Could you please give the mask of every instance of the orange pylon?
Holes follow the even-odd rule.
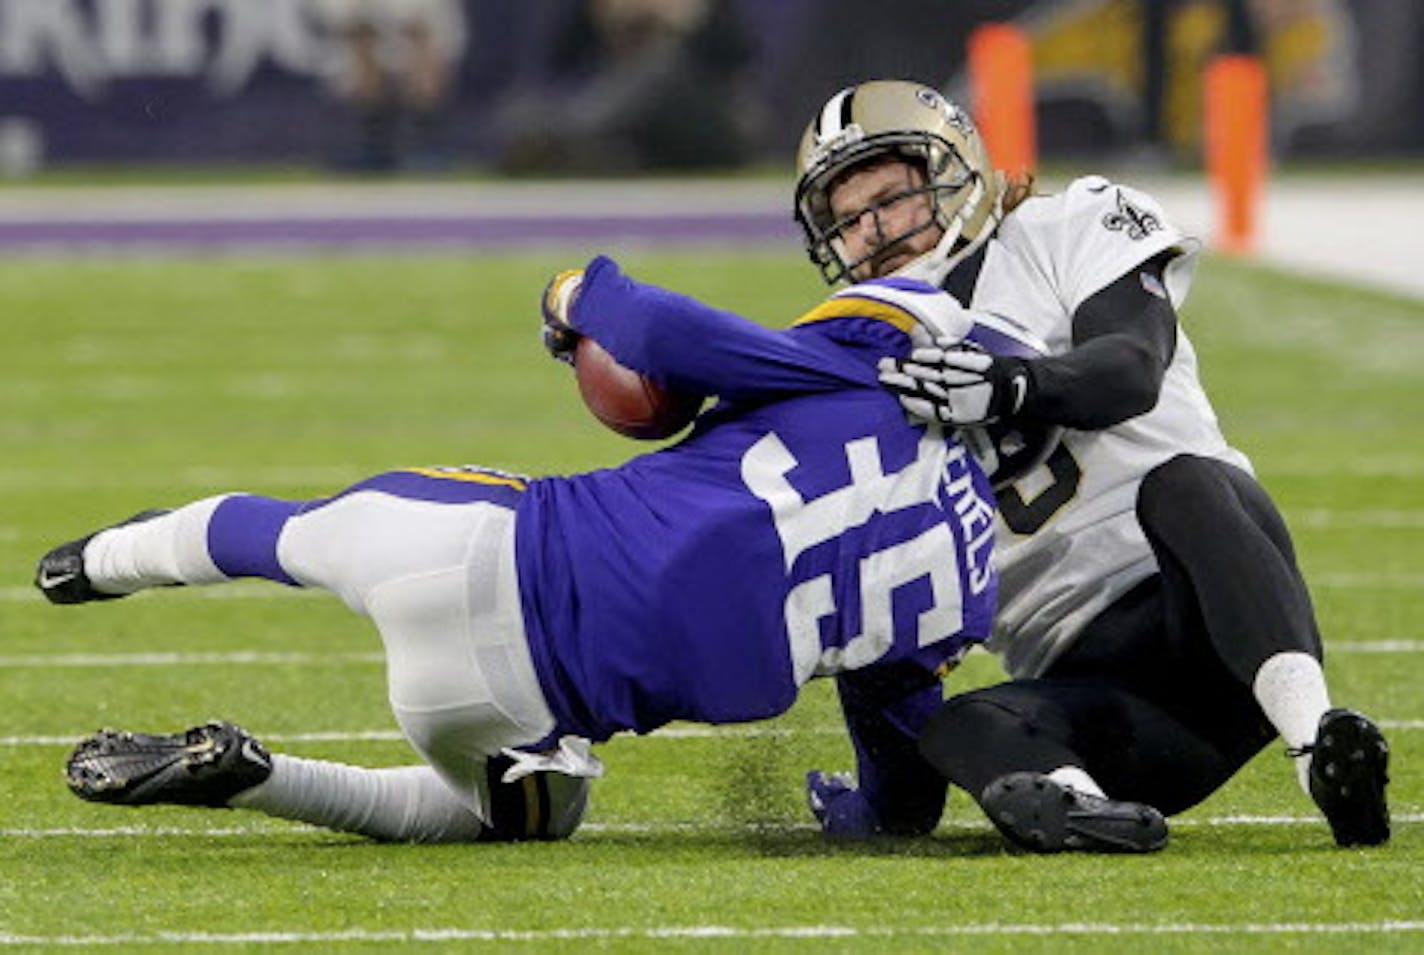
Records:
[[[1227,254],[1248,255],[1254,251],[1258,237],[1259,212],[1264,191],[1268,157],[1269,107],[1266,71],[1259,57],[1242,54],[1219,55],[1207,65],[1204,76],[1204,127],[1205,165],[1215,196],[1217,215],[1216,247]]]
[[[981,25],[971,33],[968,43],[968,67],[971,91],[971,111],[996,167],[1012,174],[1033,172],[1037,164],[1036,124],[1031,44],[1024,30],[1007,22]]]

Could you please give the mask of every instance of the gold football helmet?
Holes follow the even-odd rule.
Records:
[[[1000,205],[1005,185],[1003,176],[992,167],[985,144],[966,113],[935,90],[913,82],[890,80],[868,82],[842,90],[830,98],[807,128],[798,147],[795,216],[804,233],[808,254],[829,284],[845,278],[873,256],[874,252],[848,262],[843,234],[866,210],[860,210],[837,220],[830,206],[830,189],[850,169],[878,159],[898,157],[921,165],[925,173],[925,186],[906,194],[929,194],[934,217],[900,235],[886,238],[889,245],[934,227],[944,230],[937,247],[921,259],[934,261],[928,275],[936,284],[956,260],[992,233],[1000,217]]]

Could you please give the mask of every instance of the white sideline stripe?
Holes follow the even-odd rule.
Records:
[[[747,739],[842,735],[846,732],[842,727],[813,727],[797,728],[742,726],[710,726],[689,725],[662,728],[643,737],[621,735],[614,739],[671,740],[694,739]],[[261,738],[266,744],[281,744],[321,742],[397,742],[405,739],[398,730],[368,730],[364,731],[331,731],[296,733],[262,733]],[[71,746],[88,735],[87,731],[64,735],[23,735],[0,737],[0,747],[24,747]],[[1408,731],[1424,729],[1424,720],[1381,720],[1375,721],[1382,729]]]
[[[267,837],[284,834],[329,832],[321,827],[293,822],[257,822],[250,825],[235,827],[193,828],[165,826],[125,826],[98,828],[69,827],[53,828],[0,828],[0,838],[27,839],[101,839],[185,837],[216,838]],[[818,831],[818,824],[811,822],[775,822],[743,824],[669,821],[654,823],[585,823],[579,827],[579,833],[620,835],[627,834],[654,835],[661,833],[707,833],[783,831]],[[1324,826],[1323,820],[1318,816],[1232,814],[1232,815],[1170,820],[1173,830],[1248,827]],[[989,832],[988,821],[967,820],[942,823],[938,832]],[[1391,813],[1391,822],[1397,826],[1424,823],[1424,813],[1396,813]]]
[[[228,665],[382,665],[385,661],[384,654],[378,651],[306,652],[231,651],[203,652],[153,651],[125,653],[83,653],[0,655],[0,668],[61,668]],[[1387,640],[1331,642],[1327,644],[1327,654],[1384,654],[1424,652],[1424,640],[1391,639]]]
[[[706,925],[634,927],[599,927],[535,930],[458,928],[417,928],[405,930],[277,931],[236,933],[155,932],[146,934],[32,936],[0,933],[0,946],[71,947],[131,945],[217,945],[371,943],[446,943],[454,941],[525,942],[702,939],[737,940],[791,939],[918,939],[1007,936],[1108,935],[1386,935],[1424,931],[1424,921],[1388,921],[1337,923],[1114,923],[1108,922],[1028,923],[987,923],[923,926],[868,926],[830,925],[746,926]]]

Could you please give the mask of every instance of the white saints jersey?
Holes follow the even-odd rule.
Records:
[[[1249,469],[1245,456],[1228,446],[1198,379],[1195,351],[1179,326],[1174,356],[1154,410],[1101,431],[1065,430],[1061,443],[1045,462],[1001,492],[996,554],[1001,574],[1000,607],[990,649],[1000,655],[1009,673],[1016,677],[1038,676],[1097,614],[1158,568],[1136,517],[1135,504],[1142,478],[1155,466],[1183,452],[1219,458]],[[1171,225],[1156,202],[1144,194],[1096,176],[1075,180],[1062,194],[1031,198],[1008,215],[987,246],[968,306],[1025,328],[1043,341],[1050,356],[1072,348],[1072,315],[1087,298],[1166,249],[1179,251],[1165,273],[1167,292],[1175,308],[1184,300],[1195,265],[1196,244]]]

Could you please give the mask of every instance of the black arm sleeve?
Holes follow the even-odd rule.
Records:
[[[1165,373],[1175,352],[1177,324],[1175,310],[1167,299],[1147,290],[1148,283],[1163,287],[1163,270],[1172,255],[1165,253],[1133,269],[1083,302],[1073,317],[1073,348],[1062,355],[1026,361],[1033,385],[1020,415],[1082,430],[1101,430],[1154,408]]]

